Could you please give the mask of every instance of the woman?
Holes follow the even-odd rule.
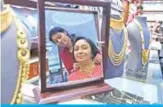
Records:
[[[94,64],[93,60],[96,55],[97,55],[98,51],[98,50],[94,43],[90,40],[83,37],[79,37],[75,40],[73,48],[73,53],[75,61],[79,64],[80,67],[79,68],[77,71],[69,75],[68,80],[71,81],[84,79],[96,77],[101,77],[103,76],[102,67],[99,63],[99,65]]]
[[[64,63],[66,69],[67,69],[69,73],[70,75],[73,71],[78,69],[78,65],[79,64],[75,63],[72,53],[73,43],[75,41],[76,37],[73,33],[73,35],[71,35],[64,29],[59,27],[55,27],[51,29],[49,35],[49,37],[50,41],[51,41],[57,45],[58,45],[60,51],[59,53],[63,63]],[[97,65],[98,64],[101,62],[101,56],[100,58],[98,54],[94,59],[94,61]]]

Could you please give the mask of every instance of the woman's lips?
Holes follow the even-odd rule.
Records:
[[[81,59],[86,55],[77,55],[77,58]]]

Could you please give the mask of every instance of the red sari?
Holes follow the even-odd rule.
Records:
[[[102,66],[100,65],[96,65],[93,70],[93,71],[88,74],[87,73],[81,72],[79,70],[69,75],[68,80],[69,81],[79,80],[91,78],[96,77],[102,77],[103,75]]]

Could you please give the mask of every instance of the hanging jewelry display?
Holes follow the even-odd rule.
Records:
[[[142,57],[142,62],[143,68],[144,68],[148,61],[149,51],[148,49],[145,49],[145,45],[144,38],[143,30],[141,26],[137,20],[135,20],[133,21],[137,24],[139,29],[142,42],[142,49],[141,53]]]
[[[21,88],[22,90],[22,83],[25,82],[25,81],[28,77],[29,70],[29,66],[28,62],[30,57],[30,53],[28,47],[28,42],[26,38],[26,34],[24,32],[23,27],[21,22],[16,16],[14,12],[10,7],[9,5],[5,5],[5,10],[6,8],[5,12],[2,12],[1,15],[1,20],[2,24],[1,27],[2,25],[1,33],[7,30],[7,29],[12,23],[12,21],[14,21],[17,27],[16,36],[17,34],[17,44],[18,48],[17,55],[19,63],[19,68],[17,81],[16,86],[14,93],[14,94],[10,103],[11,104],[21,104],[23,102]]]
[[[128,35],[127,30],[124,25],[123,23],[123,19],[119,21],[121,21],[121,23],[115,24],[112,24],[112,21],[114,23],[115,20],[113,19],[111,19],[111,22],[110,27],[114,28],[114,26],[119,30],[123,30],[124,34],[123,45],[121,51],[118,53],[115,52],[111,38],[109,40],[109,44],[108,48],[109,46],[108,53],[111,63],[115,66],[119,66],[124,60],[124,58],[126,51],[125,53],[127,45],[127,41]]]

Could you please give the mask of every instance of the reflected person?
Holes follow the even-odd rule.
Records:
[[[73,72],[73,73],[69,75],[68,80],[71,81],[84,79],[96,77],[102,77],[103,75],[102,67],[101,64],[96,65],[93,61],[94,57],[98,54],[98,50],[95,44],[90,40],[84,37],[79,37],[75,40],[73,48],[73,53],[75,61],[79,64],[79,69],[75,72]]]
[[[76,37],[74,34],[70,35],[66,30],[60,27],[55,27],[51,29],[49,33],[49,37],[50,41],[51,41],[56,44],[59,48],[60,52],[59,53],[63,63],[64,64],[66,69],[67,69],[69,74],[70,74],[74,71],[78,69],[79,69],[79,67],[77,63],[75,63],[72,52],[73,48],[73,42],[75,41]],[[100,64],[101,60],[101,56],[100,58],[98,54],[97,55],[94,59],[94,61],[96,64]]]

